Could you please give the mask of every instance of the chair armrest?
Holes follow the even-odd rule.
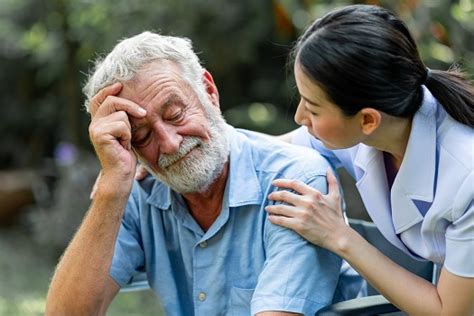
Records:
[[[320,316],[351,315],[375,315],[387,313],[396,312],[400,310],[389,302],[386,298],[381,295],[374,295],[372,296],[358,298],[337,303],[326,307],[320,310],[317,315]]]
[[[129,284],[121,288],[120,291],[121,293],[125,292],[140,291],[150,289],[150,285],[149,285],[146,273],[141,273],[137,275],[136,275]]]

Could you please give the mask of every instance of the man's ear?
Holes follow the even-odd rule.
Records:
[[[204,84],[207,94],[209,97],[212,104],[218,107],[220,107],[219,100],[219,95],[218,90],[214,82],[212,75],[206,70],[204,70],[203,79]]]
[[[362,132],[367,136],[373,133],[380,125],[382,120],[382,116],[381,112],[375,109],[371,108],[364,108],[359,111],[361,128]]]

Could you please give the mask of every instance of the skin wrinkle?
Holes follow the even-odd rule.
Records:
[[[163,106],[160,110],[161,113],[166,113],[169,109],[170,108],[177,103],[180,103],[179,108],[180,106],[183,110],[183,112],[186,108],[186,107],[179,97],[177,95],[173,94],[165,101]],[[142,124],[138,123],[139,124],[132,123],[132,134],[141,128],[146,124]],[[146,103],[141,103],[144,104]]]

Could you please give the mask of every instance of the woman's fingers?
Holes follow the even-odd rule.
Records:
[[[327,174],[328,194],[324,195],[316,189],[299,181],[283,179],[274,180],[273,183],[277,188],[287,189],[269,193],[269,199],[276,201],[288,203],[288,205],[284,204],[270,205],[265,208],[269,214],[268,218],[271,223],[292,229],[312,243],[320,246],[327,247],[331,245],[334,236],[333,232],[338,231],[341,225],[345,225],[341,209],[339,187],[337,180],[331,169],[327,169]],[[292,190],[295,192],[290,192],[286,190]]]
[[[338,182],[332,170],[333,169],[329,167],[327,170],[327,174],[328,190],[328,195],[332,196],[339,197],[340,193]]]
[[[286,189],[290,189],[300,194],[305,195],[310,194],[315,192],[316,190],[308,185],[299,180],[291,179],[277,179],[272,182],[273,185],[277,187]]]
[[[278,204],[276,205],[269,205],[265,207],[265,210],[271,215],[283,216],[288,217],[293,217],[297,216],[298,212],[298,210],[293,206]]]
[[[303,196],[299,194],[296,194],[292,192],[285,190],[280,190],[270,193],[268,196],[269,199],[275,201],[284,202],[293,205],[299,205],[303,203]]]
[[[270,222],[276,225],[282,226],[296,231],[298,230],[298,222],[297,220],[293,218],[287,217],[271,214],[269,214],[268,218]]]

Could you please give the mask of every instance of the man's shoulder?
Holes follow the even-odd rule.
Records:
[[[313,171],[325,173],[329,165],[328,161],[318,152],[311,148],[287,143],[280,140],[275,137],[243,129],[236,129],[240,145],[247,148],[251,155],[257,170],[265,170],[269,171],[277,169],[281,172],[288,172],[293,174],[296,171],[307,173]]]
[[[258,152],[273,153],[276,155],[281,155],[287,157],[294,157],[300,159],[318,159],[322,157],[319,152],[311,148],[292,144],[281,140],[274,136],[243,129],[236,129],[237,134],[241,136],[240,139],[244,141],[253,151]]]

